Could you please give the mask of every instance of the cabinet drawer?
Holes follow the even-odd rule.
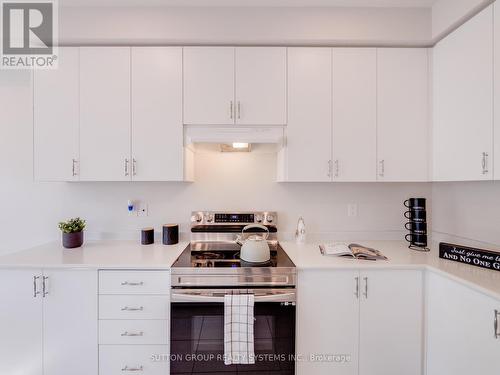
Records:
[[[99,271],[99,294],[159,294],[168,295],[170,287],[170,275],[169,271]]]
[[[145,344],[158,345],[164,345],[168,344],[168,320],[101,320],[99,323],[99,344],[136,344],[141,345]]]
[[[169,370],[168,353],[168,346],[164,345],[143,345],[139,346],[131,345],[122,346],[110,345],[104,345],[99,347],[99,375],[121,375],[129,373],[137,373],[143,375],[167,375]]]
[[[169,315],[169,296],[159,295],[147,295],[143,296],[139,295],[101,295],[99,298],[99,319],[168,319]]]

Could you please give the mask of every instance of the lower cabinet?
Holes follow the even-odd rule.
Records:
[[[139,373],[147,375],[165,375],[169,373],[170,307],[170,271],[112,270],[100,270],[99,275],[99,375],[110,375],[132,373]]]
[[[498,325],[500,324],[500,301],[485,295],[438,274],[428,273],[427,280],[427,375],[468,375],[472,374],[491,375],[500,375],[500,334]]]
[[[353,374],[370,375],[401,375],[422,374],[423,348],[423,283],[422,272],[417,270],[389,270],[371,271],[345,270],[308,270],[299,272],[298,282],[297,337],[297,375],[317,375],[328,374],[349,375]]]
[[[2,335],[0,339],[0,374],[45,375],[86,375],[97,374],[98,365],[97,338],[97,272],[85,270],[22,269],[24,270],[0,270],[0,299],[2,303],[0,310],[0,331]]]

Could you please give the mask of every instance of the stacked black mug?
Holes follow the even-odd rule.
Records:
[[[404,206],[409,209],[403,214],[408,220],[404,227],[411,232],[405,236],[405,240],[410,243],[409,248],[422,251],[430,251],[427,247],[427,228],[426,205],[426,198],[410,198],[404,202]]]

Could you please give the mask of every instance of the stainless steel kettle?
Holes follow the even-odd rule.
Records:
[[[260,263],[268,262],[270,259],[270,249],[267,240],[269,234],[269,230],[266,226],[257,224],[251,224],[244,227],[241,234],[237,238],[236,242],[241,245],[240,255],[240,259],[247,262]],[[248,230],[254,228],[265,230],[265,233],[244,233]]]

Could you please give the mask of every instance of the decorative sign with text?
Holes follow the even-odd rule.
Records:
[[[439,243],[439,256],[440,258],[458,262],[488,269],[500,271],[500,253],[491,251],[446,243]]]

